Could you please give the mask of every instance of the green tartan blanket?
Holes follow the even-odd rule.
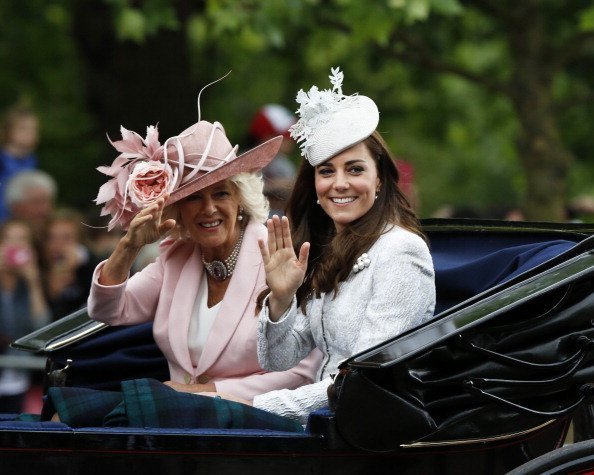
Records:
[[[121,393],[80,388],[62,387],[53,387],[48,390],[48,399],[46,403],[51,405],[51,409],[47,413],[58,413],[60,421],[72,427],[111,426],[153,428],[202,428],[225,429],[266,429],[280,431],[303,432],[302,426],[296,421],[246,405],[224,399],[179,392],[153,379],[139,379],[121,381]]]

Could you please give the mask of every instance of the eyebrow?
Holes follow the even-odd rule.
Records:
[[[344,165],[351,165],[357,163],[366,163],[364,159],[353,159],[345,162]],[[335,167],[334,166],[334,165],[330,163],[325,163],[318,165],[318,167],[329,166]]]

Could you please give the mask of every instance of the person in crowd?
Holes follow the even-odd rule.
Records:
[[[13,219],[9,219],[0,226],[0,354],[17,356],[23,352],[9,348],[9,344],[16,339],[43,326],[50,321],[50,312],[43,293],[41,274],[33,242],[31,229],[26,222]],[[0,370],[0,413],[20,413],[23,408],[24,399],[31,382],[30,375],[27,370],[5,367]]]
[[[295,115],[285,107],[279,104],[268,104],[258,109],[251,122],[249,132],[248,143],[252,146],[260,144],[276,136],[283,135],[283,141],[277,154],[270,164],[265,167],[262,171],[264,178],[264,192],[270,203],[270,217],[274,214],[284,215],[284,210],[288,196],[293,186],[296,173],[296,167],[290,157],[295,147],[295,143],[290,136],[289,129],[296,121]]]
[[[49,174],[41,170],[29,170],[20,172],[11,178],[7,185],[4,198],[11,217],[23,220],[30,224],[34,234],[34,238],[37,245],[43,241],[43,233],[49,217],[54,209],[57,192],[57,184],[55,179]]]
[[[153,320],[154,339],[169,363],[170,379],[163,388],[175,394],[220,391],[249,401],[258,394],[281,388],[294,388],[312,382],[321,356],[315,353],[281,372],[266,372],[258,363],[256,344],[257,325],[256,298],[265,286],[265,274],[257,240],[266,238],[267,201],[262,192],[263,182],[257,171],[270,162],[278,151],[282,138],[276,137],[238,156],[226,136],[222,124],[200,121],[160,146],[157,128],[149,127],[144,141],[138,134],[122,129],[123,140],[112,143],[121,154],[110,167],[100,167],[101,171],[112,177],[100,190],[96,202],[104,205],[102,213],[112,215],[109,227],[121,226],[126,232],[109,258],[98,265],[93,276],[88,308],[91,318],[113,325],[129,325]],[[131,268],[142,248],[161,239],[159,258],[129,278]],[[60,420],[76,426],[77,422],[65,402],[62,410],[56,406]],[[189,423],[187,410],[173,425]],[[60,388],[53,388],[50,397],[56,402]]]
[[[6,112],[0,125],[0,198],[0,223],[9,217],[9,211],[4,199],[4,191],[10,178],[22,171],[36,169],[38,165],[38,159],[35,152],[39,139],[39,121],[35,112],[27,106],[18,105],[11,108]]]
[[[323,361],[314,383],[295,389],[282,389],[258,395],[245,403],[305,423],[310,411],[328,406],[328,390],[340,361],[432,318],[435,304],[434,270],[428,247],[411,206],[398,185],[398,171],[385,143],[376,129],[379,121],[378,107],[370,98],[361,95],[345,96],[342,92],[343,73],[336,67],[330,77],[333,88],[321,91],[316,88],[307,93],[300,91],[297,97],[300,119],[291,130],[306,160],[301,164],[284,218],[275,216],[267,221],[268,240],[259,240],[269,291],[263,299],[259,320],[258,353],[262,367],[272,371],[289,368],[315,348],[323,352]]]
[[[59,319],[85,306],[89,293],[93,271],[98,261],[86,245],[85,228],[82,223],[84,217],[75,209],[63,208],[55,211],[50,217],[45,229],[42,256],[45,293],[54,319]]]

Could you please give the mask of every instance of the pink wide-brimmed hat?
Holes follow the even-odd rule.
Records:
[[[149,126],[144,140],[140,135],[121,127],[122,140],[110,143],[121,153],[109,167],[98,167],[98,170],[112,178],[101,187],[95,202],[103,205],[101,216],[112,215],[108,226],[109,231],[118,225],[125,230],[138,212],[162,196],[169,194],[166,205],[170,205],[204,188],[243,172],[256,172],[268,164],[276,155],[282,142],[282,136],[275,137],[238,156],[238,146],[232,146],[225,134],[223,126],[218,122],[199,121],[178,135],[169,138],[161,145],[158,139],[158,129],[154,126]]]

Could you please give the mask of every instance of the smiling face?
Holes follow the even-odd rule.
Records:
[[[335,156],[315,168],[315,188],[320,205],[333,221],[338,232],[342,231],[344,227],[367,213],[374,204],[376,193],[380,186],[380,182],[376,163],[365,144],[361,142],[356,145]]]
[[[180,201],[179,206],[180,218],[185,229],[189,232],[190,236],[200,247],[204,257],[208,261],[226,259],[231,252],[240,234],[240,227],[237,219],[240,205],[239,193],[235,185],[229,180],[224,180],[201,190]]]

